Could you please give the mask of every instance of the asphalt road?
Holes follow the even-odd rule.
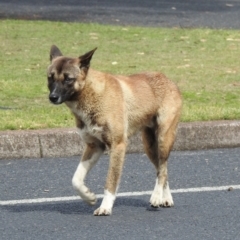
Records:
[[[27,0],[0,0],[0,18],[37,19],[63,21],[90,22],[96,22],[104,24],[133,25],[163,27],[191,27],[227,28],[240,29],[240,0],[183,0],[140,0],[124,0],[120,1],[104,0],[100,1],[96,0],[41,0],[37,1]]]
[[[111,217],[96,217],[92,215],[93,211],[100,203],[100,198],[96,207],[90,207],[79,199],[74,198],[76,195],[71,185],[71,179],[79,161],[79,157],[55,159],[40,159],[4,160],[0,161],[0,214],[1,218],[0,231],[2,240],[29,239],[56,239],[60,240],[73,239],[180,239],[188,240],[196,239],[229,239],[234,240],[240,239],[240,179],[239,164],[240,148],[220,149],[202,151],[194,151],[172,152],[169,161],[169,179],[175,204],[174,208],[154,210],[150,208],[148,202],[150,197],[147,191],[151,191],[154,187],[155,177],[154,168],[144,154],[128,154],[126,160],[119,193],[127,193],[125,197],[118,197]],[[108,164],[107,156],[104,156],[90,173],[87,178],[86,183],[96,194],[102,194]],[[26,202],[26,199],[39,199],[43,202],[36,203]],[[139,196],[131,196],[129,192],[139,192]],[[23,203],[10,202],[13,200],[22,200]],[[234,186],[232,191],[227,190],[229,186]],[[203,187],[211,187],[205,192]],[[224,186],[222,190],[218,188]]]

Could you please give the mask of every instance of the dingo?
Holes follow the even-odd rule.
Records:
[[[168,182],[167,160],[175,139],[176,131],[180,116],[182,104],[181,95],[176,85],[160,72],[147,72],[126,76],[114,75],[94,70],[90,67],[90,61],[96,49],[92,50],[81,56],[76,58],[65,57],[57,47],[53,45],[50,51],[50,59],[51,63],[47,71],[48,81],[48,87],[50,91],[49,98],[53,104],[60,104],[64,102],[69,107],[76,119],[76,125],[79,133],[86,146],[80,162],[74,175],[72,181],[73,186],[84,201],[92,205],[96,204],[96,196],[88,189],[84,183],[85,178],[90,169],[94,166],[105,149],[108,148],[110,153],[110,162],[105,187],[103,200],[99,208],[94,211],[94,215],[111,215],[123,167],[128,137],[141,130],[145,151],[149,158],[156,168],[157,176],[154,190],[150,199],[150,203],[152,207],[169,207],[174,205]]]

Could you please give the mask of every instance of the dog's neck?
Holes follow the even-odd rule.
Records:
[[[85,87],[84,85],[85,90],[89,90],[92,89],[94,93],[99,94],[103,94],[105,87],[106,80],[105,78],[105,74],[104,74],[101,72],[94,70],[90,68],[86,77],[85,82],[86,80]]]
[[[87,112],[91,111],[91,109],[97,110],[98,106],[100,104],[102,97],[104,94],[106,81],[102,73],[99,72],[92,69],[89,69],[89,71],[86,77],[85,82],[83,89],[80,90],[78,96],[77,94],[77,98],[71,101],[67,101],[65,102],[66,104],[74,114],[82,112]]]

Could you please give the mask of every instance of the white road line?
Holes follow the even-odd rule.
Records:
[[[0,201],[0,206],[7,206],[11,205],[28,204],[41,203],[52,202],[63,202],[80,200],[82,199],[78,196],[72,196],[68,197],[62,197],[46,198],[30,199],[14,200]],[[175,189],[170,191],[173,193],[186,193],[196,192],[217,191],[225,191],[232,187],[234,191],[236,189],[240,189],[240,185],[230,185],[229,186],[225,186],[205,187],[193,188],[179,189]],[[119,193],[118,192],[117,197],[139,196],[146,195],[151,195],[152,191],[143,191],[141,192],[127,192]],[[103,198],[104,194],[97,194],[96,197],[99,198]]]

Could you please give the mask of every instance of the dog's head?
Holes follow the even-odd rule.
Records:
[[[70,101],[75,100],[80,93],[84,86],[90,63],[92,56],[97,48],[96,48],[77,58],[71,58],[63,56],[60,50],[54,45],[50,48],[50,59],[51,63],[49,67],[47,72],[48,82],[48,87],[50,92],[49,96],[49,100],[54,104],[60,104],[66,101]]]

